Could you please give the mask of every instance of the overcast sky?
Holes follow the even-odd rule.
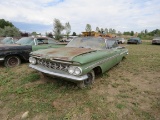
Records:
[[[78,34],[85,30],[86,24],[90,24],[93,31],[98,27],[101,28],[113,28],[117,31],[122,31],[120,32],[129,31],[140,32],[141,30],[148,29],[149,32],[155,29],[160,29],[160,0],[0,0],[0,18],[10,21],[17,27],[22,31],[32,32],[34,31],[42,33],[49,32],[53,31],[53,19],[56,18],[60,20],[62,24],[69,22],[71,26],[71,33],[75,32]]]

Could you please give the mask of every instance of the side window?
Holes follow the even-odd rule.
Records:
[[[44,39],[42,40],[44,44],[48,44],[48,39]]]
[[[43,44],[45,43],[43,41],[38,39],[38,41],[37,39],[38,45]]]
[[[37,39],[38,45],[44,44],[48,44],[48,40],[44,39]]]
[[[118,43],[117,42],[113,42],[115,43],[112,45],[113,48],[118,47]]]

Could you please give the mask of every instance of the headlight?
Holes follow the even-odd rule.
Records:
[[[72,74],[74,73],[74,69],[75,69],[72,65],[71,67],[69,67],[68,71],[71,75]]]
[[[69,73],[75,75],[80,75],[82,73],[82,69],[80,67],[74,66],[70,66],[68,70]]]
[[[32,57],[31,58],[30,56],[29,61],[31,64],[36,64],[36,59]]]

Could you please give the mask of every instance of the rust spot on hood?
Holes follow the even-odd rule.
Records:
[[[82,48],[66,47],[62,47],[60,48],[53,48],[41,51],[37,51],[32,53],[35,55],[41,54],[43,56],[53,60],[53,59],[58,60],[70,61],[75,57],[79,55],[80,55],[94,51],[97,51],[92,49],[86,48]]]

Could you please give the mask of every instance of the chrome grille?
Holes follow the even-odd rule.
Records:
[[[68,71],[68,69],[69,65],[61,63],[52,62],[43,60],[44,59],[37,59],[37,64],[43,65],[45,67],[54,69],[59,70]]]

